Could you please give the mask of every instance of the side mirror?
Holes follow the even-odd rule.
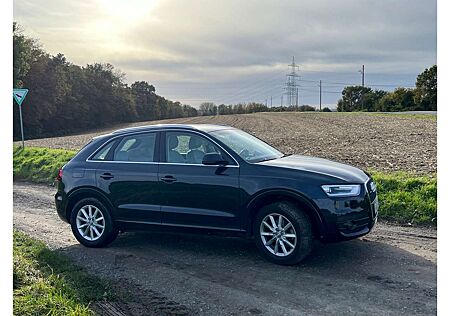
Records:
[[[227,165],[228,163],[222,156],[221,154],[217,153],[208,153],[204,155],[203,159],[202,164],[207,165]]]

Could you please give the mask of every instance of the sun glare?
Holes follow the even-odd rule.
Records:
[[[138,19],[143,17],[149,13],[157,4],[158,0],[101,0],[101,8],[104,14],[115,18],[134,19]]]

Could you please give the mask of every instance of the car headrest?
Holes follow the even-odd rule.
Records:
[[[200,147],[203,143],[202,139],[200,137],[192,136],[189,141],[189,149],[196,149]]]
[[[172,136],[169,136],[168,143],[169,150],[170,150],[174,149],[178,147],[178,137],[174,135],[170,135]]]

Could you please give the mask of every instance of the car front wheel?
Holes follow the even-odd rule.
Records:
[[[113,222],[109,212],[103,203],[94,198],[85,198],[76,203],[72,209],[71,218],[71,226],[73,234],[80,243],[88,247],[102,247],[107,245],[113,241],[118,235],[118,231]]]
[[[305,213],[292,204],[285,202],[278,202],[263,207],[258,213],[254,222],[253,230],[257,246],[263,255],[265,257],[272,262],[285,265],[296,264],[302,260],[311,252],[313,244],[313,237],[311,221]]]

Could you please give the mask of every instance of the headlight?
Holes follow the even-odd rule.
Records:
[[[361,190],[361,186],[359,185],[322,185],[323,190],[328,196],[333,197],[346,197],[357,196],[360,194]]]

